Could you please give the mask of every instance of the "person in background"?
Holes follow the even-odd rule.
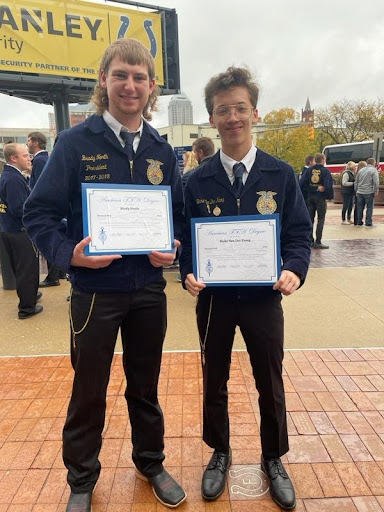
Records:
[[[353,223],[356,227],[357,225],[357,197],[355,189],[354,192],[354,197],[353,202],[354,200],[353,219],[354,217]],[[367,166],[367,162],[365,161],[359,161],[356,168],[355,180],[357,174],[362,168]]]
[[[32,171],[30,181],[30,186],[32,190],[41,174],[46,163],[48,159],[47,142],[46,136],[40,132],[36,131],[29,133],[27,141],[27,145],[29,152],[33,157],[32,164]]]
[[[192,173],[202,165],[204,165],[211,157],[214,154],[215,150],[213,142],[209,137],[200,137],[194,141],[192,147],[192,151],[195,157],[196,165],[183,173],[182,180],[183,189],[184,191],[188,180]]]
[[[18,143],[9,143],[4,146],[4,157],[6,162],[3,172],[0,177],[0,223],[3,243],[16,279],[16,290],[19,298],[18,313],[18,319],[27,319],[43,311],[43,306],[35,304],[43,294],[38,292],[39,268],[38,252],[27,234],[22,221],[24,204],[30,193],[30,189],[22,173],[31,169],[31,160],[26,146]]]
[[[333,198],[333,181],[330,171],[325,167],[326,163],[326,158],[324,154],[320,153],[315,155],[315,165],[305,170],[300,179],[299,184],[304,197],[307,197],[307,205],[313,227],[316,213],[317,213],[316,239],[314,239],[312,232],[312,248],[317,249],[327,249],[330,247],[322,243],[322,235],[324,226],[327,207],[326,201]]]
[[[364,208],[366,208],[365,224],[367,228],[373,228],[372,219],[374,203],[374,198],[377,194],[379,190],[379,175],[376,166],[376,161],[374,158],[367,159],[367,166],[360,169],[357,174],[354,185],[357,197],[357,227],[363,227],[363,216]]]
[[[46,136],[40,132],[36,131],[30,133],[28,136],[27,145],[30,155],[32,155],[32,170],[30,184],[32,190],[40,176],[49,157],[48,152],[46,149],[47,143]],[[59,280],[61,273],[60,269],[47,261],[48,273],[44,280],[39,283],[39,288],[55,286],[61,285]]]
[[[209,501],[217,499],[225,490],[226,476],[232,461],[228,408],[228,394],[227,383],[230,375],[231,355],[236,326],[240,327],[249,355],[259,399],[261,422],[260,430],[262,451],[261,465],[269,481],[271,496],[282,508],[293,509],[296,502],[294,489],[280,457],[289,450],[284,389],[282,374],[284,323],[280,294],[290,295],[304,283],[309,264],[311,223],[294,171],[288,164],[256,148],[252,141],[252,126],[258,119],[257,104],[259,89],[248,69],[232,67],[211,79],[205,87],[205,100],[211,126],[217,130],[221,138],[222,149],[190,176],[185,191],[186,225],[183,240],[183,250],[180,258],[182,279],[185,287],[191,295],[198,298],[196,309],[203,371],[203,439],[214,451],[203,475],[201,490],[203,498]],[[206,286],[193,275],[193,260],[190,223],[196,217],[218,218],[224,216],[237,216],[264,215],[274,213],[279,214],[282,272],[274,286]]]
[[[343,198],[342,217],[342,224],[353,224],[353,221],[351,220],[353,204],[354,200],[354,189],[355,175],[357,164],[350,160],[347,164],[345,169],[342,174],[341,193]]]
[[[24,222],[29,234],[47,259],[69,273],[72,286],[70,305],[71,357],[74,373],[73,387],[63,434],[63,459],[68,472],[67,478],[71,491],[66,512],[90,512],[93,491],[101,470],[99,456],[105,419],[106,395],[117,335],[120,330],[123,349],[123,365],[127,383],[125,393],[131,426],[132,456],[138,477],[149,482],[157,499],[165,506],[175,508],[185,500],[186,493],[164,468],[164,418],[158,399],[158,382],[167,321],[165,288],[162,267],[173,262],[176,253],[152,252],[148,255],[86,255],[83,251],[92,239],[83,236],[81,184],[91,182],[99,184],[167,185],[171,187],[175,248],[180,244],[183,224],[183,197],[180,175],[173,149],[147,122],[156,106],[155,62],[147,48],[136,39],[119,39],[106,48],[101,60],[98,80],[93,97],[96,113],[75,127],[60,133],[41,178],[36,184],[25,206]],[[67,218],[67,227],[60,221]]]

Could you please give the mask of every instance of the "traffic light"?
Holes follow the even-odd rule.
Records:
[[[308,137],[310,140],[314,140],[315,136],[315,129],[313,125],[308,127]]]

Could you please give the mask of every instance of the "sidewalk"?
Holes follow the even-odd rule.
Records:
[[[307,284],[296,294],[284,300],[286,323],[286,345],[284,371],[291,450],[283,459],[294,482],[298,501],[296,510],[300,512],[353,512],[384,511],[384,351],[383,347],[384,333],[384,209],[375,209],[376,230],[340,225],[340,209],[336,207],[328,210],[324,238],[330,246],[330,250],[313,252]],[[61,286],[44,290],[42,314],[23,322],[15,318],[16,292],[0,290],[0,376],[0,512],[64,512],[69,493],[61,457],[61,434],[71,390],[72,374],[68,352],[69,341],[66,297],[69,293],[68,283],[61,281]],[[187,501],[177,510],[192,512],[256,512],[280,510],[269,497],[268,487],[260,466],[259,416],[256,392],[246,351],[234,351],[229,387],[230,395],[231,442],[233,458],[226,491],[217,502],[204,502],[200,495],[201,476],[212,452],[201,441],[202,422],[201,413],[201,374],[194,314],[195,300],[184,291],[176,280],[177,271],[166,273],[168,284],[169,325],[159,387],[159,397],[165,416],[165,466],[183,485],[188,495]],[[130,431],[124,395],[125,383],[120,354],[116,354],[111,374],[103,448],[100,456],[103,469],[93,498],[93,512],[158,512],[168,510],[156,501],[148,485],[135,477],[131,456]],[[320,326],[312,320],[319,310],[323,319]],[[243,350],[243,343],[237,335],[235,347]]]
[[[291,450],[285,457],[286,467],[294,482],[298,500],[296,511],[319,512],[384,511],[384,350],[330,350],[286,351],[284,367]],[[233,458],[226,491],[216,503],[205,503],[200,496],[200,485],[203,469],[210,457],[210,451],[201,441],[201,372],[198,353],[164,353],[159,390],[165,416],[166,434],[165,442],[166,468],[183,484],[189,499],[177,510],[193,512],[255,512],[280,510],[270,499],[265,478],[260,469],[259,420],[257,398],[247,354],[243,352],[234,352],[230,384],[231,443]],[[27,358],[0,358],[0,489],[0,512],[64,512],[68,494],[61,457],[61,434],[70,393],[72,373],[68,356]],[[106,427],[101,455],[102,473],[94,495],[93,512],[159,512],[167,509],[156,502],[148,484],[136,479],[130,455],[130,432],[123,393],[125,386],[120,355],[116,355],[109,388]]]

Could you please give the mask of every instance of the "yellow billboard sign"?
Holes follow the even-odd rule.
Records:
[[[29,0],[0,3],[0,71],[11,71],[93,79],[98,78],[99,62],[107,46],[114,41],[123,37],[135,38],[143,43],[155,58],[158,85],[164,85],[161,27],[161,13],[142,12],[121,7],[117,8],[84,1]]]

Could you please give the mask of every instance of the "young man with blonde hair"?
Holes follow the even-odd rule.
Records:
[[[210,80],[205,89],[205,100],[211,126],[220,133],[222,149],[200,168],[192,173],[185,190],[186,228],[183,241],[183,251],[180,259],[182,280],[190,295],[198,297],[196,310],[202,357],[203,377],[203,440],[215,450],[203,476],[201,492],[205,500],[215,500],[223,493],[231,460],[227,383],[229,378],[232,347],[236,326],[240,327],[249,355],[259,396],[261,445],[262,449],[261,465],[269,480],[271,496],[282,508],[293,509],[296,503],[294,489],[280,459],[288,450],[288,440],[284,391],[282,375],[284,321],[281,303],[281,294],[290,295],[304,283],[309,263],[310,249],[309,245],[310,223],[307,210],[293,170],[290,166],[255,147],[252,141],[252,124],[257,121],[258,87],[248,69],[231,67]],[[217,218],[236,215],[241,222],[242,216],[278,213],[279,218],[282,272],[274,286],[206,286],[193,275],[190,220],[199,217]]]
[[[16,279],[16,290],[19,298],[18,313],[19,319],[26,319],[43,311],[43,306],[35,304],[42,294],[38,292],[39,272],[39,265],[38,254],[25,230],[22,220],[24,204],[30,192],[27,182],[22,173],[31,169],[31,162],[27,147],[18,143],[9,143],[4,146],[4,156],[6,163],[0,179],[0,218],[1,234],[4,246],[8,254],[11,266]]]
[[[72,364],[75,371],[73,389],[63,434],[63,458],[68,471],[68,480],[71,490],[66,512],[90,512],[93,489],[98,479],[101,467],[98,457],[101,448],[106,406],[106,393],[117,334],[121,331],[123,350],[123,364],[127,382],[125,391],[132,431],[133,459],[139,477],[149,481],[158,500],[167,507],[175,508],[186,499],[186,494],[164,468],[164,420],[157,393],[163,343],[166,329],[166,298],[164,292],[166,283],[162,275],[162,266],[171,264],[176,254],[155,252],[148,255],[115,255],[87,256],[83,252],[91,237],[84,238],[82,224],[81,183],[151,185],[170,185],[172,198],[175,245],[179,245],[183,220],[183,198],[176,158],[170,145],[146,122],[155,108],[157,94],[154,59],[144,45],[133,39],[119,39],[107,48],[100,63],[99,80],[92,98],[98,112],[81,124],[60,134],[44,172],[46,178],[37,183],[25,208],[25,223],[29,233],[45,257],[68,273],[72,284],[70,307]],[[61,224],[61,218],[67,218],[67,228]]]

